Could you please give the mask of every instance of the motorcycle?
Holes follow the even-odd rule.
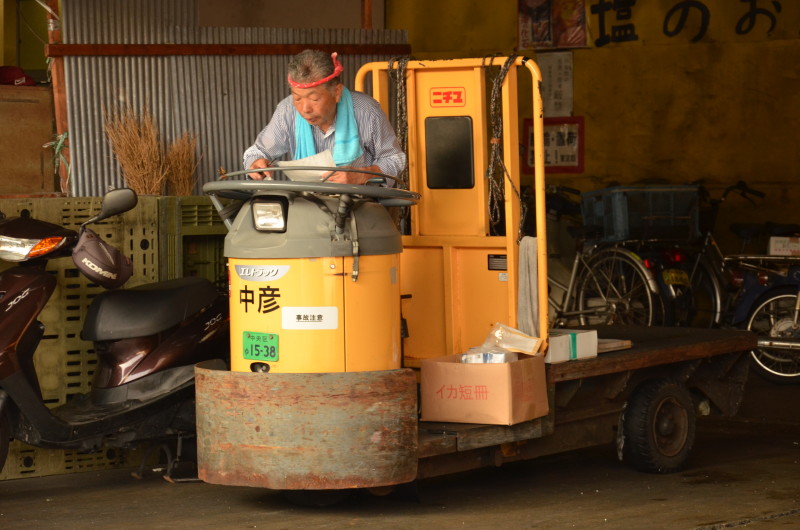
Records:
[[[94,452],[106,447],[125,448],[146,440],[175,440],[178,444],[194,435],[194,364],[216,358],[224,366],[229,356],[228,297],[205,278],[189,277],[147,284],[119,290],[132,274],[131,261],[118,250],[104,241],[87,226],[134,209],[139,199],[133,190],[125,188],[109,191],[103,198],[99,213],[74,230],[26,216],[8,218],[0,212],[0,259],[16,264],[0,273],[0,471],[4,467],[11,438],[36,447]],[[38,318],[57,286],[57,279],[45,269],[49,259],[71,257],[79,272],[106,290],[93,298],[82,325],[81,340],[92,341],[98,360],[89,393],[75,395],[64,404],[50,409],[44,401],[33,358],[46,329]],[[168,465],[178,464],[179,456]]]

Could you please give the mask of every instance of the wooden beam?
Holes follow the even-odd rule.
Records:
[[[372,0],[361,0],[361,29],[373,29],[372,22],[373,13],[372,8]]]
[[[67,103],[63,57],[53,57],[50,66],[50,74],[54,103],[54,110],[56,125],[56,135],[62,135],[68,130]],[[48,0],[47,5],[50,9],[47,14],[48,28],[48,46],[60,43],[62,39],[59,10],[59,0]],[[68,138],[61,153],[68,164],[60,164],[59,177],[59,188],[61,192],[68,193],[69,170],[67,165],[70,163],[69,140]]]
[[[55,58],[70,56],[187,56],[220,55],[240,56],[245,55],[293,55],[310,48],[350,55],[362,54],[407,55],[411,53],[411,46],[407,44],[339,44],[335,45],[325,44],[61,44],[52,42],[45,46],[45,56]]]

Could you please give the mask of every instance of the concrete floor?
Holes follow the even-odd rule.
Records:
[[[685,471],[670,475],[644,475],[617,462],[613,447],[598,447],[506,466],[428,480],[382,498],[362,493],[339,505],[323,509],[297,507],[275,491],[194,483],[170,484],[156,475],[134,480],[129,471],[117,470],[0,482],[0,529],[142,528],[248,528],[291,529],[357,528],[418,529],[583,528],[639,529],[644,528],[800,528],[800,387],[780,388],[761,385],[751,391],[741,418],[735,421],[700,421],[694,452]]]

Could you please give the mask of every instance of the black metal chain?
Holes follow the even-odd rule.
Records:
[[[387,69],[390,81],[393,81],[395,89],[395,121],[394,125],[395,133],[402,151],[407,153],[408,143],[408,117],[406,83],[406,72],[408,62],[414,58],[406,56],[404,57],[394,57],[389,60]],[[409,175],[407,164],[398,177],[398,186],[404,189],[409,189]]]
[[[527,212],[527,206],[523,200],[520,192],[511,178],[503,160],[502,137],[503,131],[502,108],[502,86],[509,69],[515,62],[518,56],[509,56],[495,77],[493,77],[490,104],[490,115],[492,135],[490,142],[490,154],[486,174],[489,189],[488,206],[491,225],[496,225],[502,220],[501,207],[504,197],[504,191],[503,180],[507,179],[519,201],[521,210],[518,231],[518,241],[522,237],[524,222]],[[483,68],[488,69],[497,54],[484,59]]]
[[[407,63],[414,58],[407,56],[391,58],[388,62],[387,70],[390,81],[394,82],[395,93],[394,124],[395,134],[402,151],[408,154],[408,120],[406,75]],[[395,215],[393,214],[400,230],[404,234],[410,233],[410,211],[408,207],[397,208]],[[410,189],[408,163],[398,175],[397,186],[406,190]]]

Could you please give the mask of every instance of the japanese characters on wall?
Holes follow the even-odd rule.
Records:
[[[787,0],[663,0],[656,5],[640,0],[518,0],[518,50],[580,48],[590,46],[601,47],[616,43],[643,41],[653,42],[674,39],[681,42],[698,42],[708,38],[717,41],[733,40],[744,37],[765,38],[797,38],[797,27],[794,6],[784,4]]]
[[[770,36],[778,25],[783,8],[781,1],[775,0],[740,0],[736,2],[727,2],[723,11],[718,0],[675,0],[662,3],[668,7],[662,12],[661,33],[668,38],[682,36],[692,42],[698,42],[708,36],[711,22],[714,16],[729,21],[731,15],[738,17],[732,27],[727,28],[722,24],[712,37],[718,39],[726,39],[734,35],[743,36],[755,31],[761,31]],[[593,40],[594,46],[599,47],[614,43],[637,41],[641,38],[652,38],[652,35],[640,35],[634,20],[638,0],[596,0],[590,3],[590,14],[595,25],[597,34]]]

